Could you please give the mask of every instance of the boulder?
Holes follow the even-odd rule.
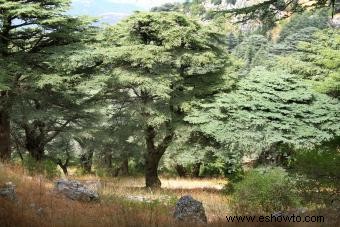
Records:
[[[202,203],[192,198],[192,197],[188,195],[189,196],[184,196],[180,198],[176,204],[175,210],[173,215],[176,220],[181,221],[189,222],[202,223],[207,223],[207,219],[204,208]]]
[[[72,180],[66,180],[62,179],[56,181],[55,188],[57,191],[63,194],[67,197],[73,200],[88,202],[93,201],[97,201],[99,200],[99,196],[97,192],[88,188],[88,187],[82,184],[78,181]]]
[[[6,185],[0,186],[0,197],[3,197],[7,199],[15,201],[16,200],[16,196],[15,185],[11,182],[7,182],[9,183],[4,184]]]

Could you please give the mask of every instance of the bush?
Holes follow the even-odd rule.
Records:
[[[40,174],[44,175],[46,178],[51,179],[60,176],[60,171],[58,170],[58,166],[53,161],[49,160],[44,160],[40,162],[38,162],[34,159],[32,157],[28,156],[28,157],[24,159],[23,165],[26,170],[28,171],[29,175],[33,175]]]
[[[291,157],[290,166],[293,170],[299,173],[305,174],[313,178],[327,177],[336,178],[340,177],[340,152],[335,149],[331,149],[327,150],[316,150],[298,151]]]
[[[265,214],[277,211],[286,210],[291,207],[295,207],[299,205],[301,200],[297,193],[295,180],[288,176],[288,174],[282,167],[274,167],[272,168],[266,167],[253,169],[245,173],[244,177],[241,181],[235,182],[233,186],[234,190],[231,203],[233,211],[238,214]]]

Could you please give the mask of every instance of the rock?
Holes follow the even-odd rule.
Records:
[[[293,209],[286,212],[284,211],[278,211],[271,214],[272,217],[276,217],[276,218],[284,216],[288,216],[290,217],[294,215],[295,216],[301,216],[301,217],[305,216],[305,215],[308,211],[308,209],[304,207],[300,207],[300,208]]]
[[[336,14],[329,22],[330,25],[335,28],[340,28],[340,14]]]
[[[97,192],[88,188],[88,187],[75,180],[65,180],[61,179],[61,180],[56,181],[55,187],[57,191],[63,194],[67,197],[73,200],[88,202],[93,201],[97,201],[99,200],[99,196]]]
[[[0,197],[3,197],[10,200],[14,201],[16,200],[16,196],[15,185],[11,182],[9,182],[4,185],[5,186],[0,186]]]
[[[143,196],[133,195],[129,195],[125,197],[127,198],[126,199],[133,201],[139,202],[150,203],[153,201]]]
[[[184,196],[180,198],[176,204],[175,210],[173,215],[176,220],[181,221],[191,222],[202,223],[207,223],[207,219],[204,208],[202,203],[194,199],[190,196]]]
[[[87,188],[94,191],[100,191],[102,189],[102,185],[100,181],[93,181],[87,180],[89,181],[84,181],[80,182],[84,184],[85,185],[86,185]]]
[[[287,215],[282,211],[278,211],[273,213],[270,215],[273,217],[279,217]]]

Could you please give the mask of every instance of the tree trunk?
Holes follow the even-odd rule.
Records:
[[[32,158],[33,156],[34,160],[38,161],[38,162],[43,160],[44,156],[44,149],[37,147],[32,148],[28,149],[29,152]]]
[[[126,176],[129,175],[129,165],[128,167],[129,162],[128,158],[125,158],[122,163],[120,167],[120,172],[122,176]]]
[[[67,166],[65,163],[64,165],[60,163],[61,164],[58,164],[62,170],[65,176],[68,176],[68,171]]]
[[[10,121],[8,113],[5,111],[1,111],[0,114],[0,160],[3,161],[7,161],[9,160],[11,156],[10,137]]]
[[[80,160],[82,169],[83,169],[85,173],[91,173],[92,169],[93,157],[93,153],[94,153],[92,149],[91,149],[87,151],[87,153],[81,155]]]
[[[160,155],[156,153],[148,152],[146,157],[145,168],[145,173],[146,187],[153,188],[160,188],[161,186],[161,182],[158,176],[158,167],[161,156],[162,155]]]
[[[148,126],[145,130],[146,151],[145,164],[145,173],[146,187],[151,188],[160,188],[161,186],[161,182],[158,176],[158,168],[159,162],[161,158],[170,144],[173,138],[174,134],[171,128],[168,133],[159,144],[158,146],[155,145],[156,131],[156,129],[152,126]]]
[[[147,151],[145,159],[145,177],[146,187],[151,188],[160,188],[161,186],[161,182],[158,176],[158,167],[160,159],[162,155],[157,150],[155,143],[156,131],[154,127],[150,126],[148,126],[145,131],[145,138]]]
[[[200,171],[201,163],[195,163],[192,169],[192,176],[196,178],[200,177],[199,176]]]
[[[182,165],[178,164],[175,166],[175,168],[180,178],[181,177],[185,177],[187,174],[186,170]]]
[[[102,163],[103,167],[108,175],[111,176],[117,176],[116,171],[113,167],[112,162],[112,152],[110,151],[106,151],[103,158]]]

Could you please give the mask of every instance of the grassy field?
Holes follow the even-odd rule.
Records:
[[[0,185],[9,181],[13,182],[17,187],[18,203],[8,201],[0,198],[0,226],[73,226],[170,226],[188,226],[188,223],[177,223],[172,217],[173,210],[177,199],[184,195],[190,194],[196,199],[203,202],[208,219],[208,226],[234,226],[226,222],[225,215],[231,215],[228,208],[229,198],[220,191],[227,181],[219,179],[176,179],[174,178],[162,179],[163,187],[161,190],[152,191],[143,187],[144,182],[143,178],[137,177],[102,179],[91,176],[86,176],[74,178],[83,182],[92,187],[96,187],[101,195],[101,201],[97,203],[84,203],[73,201],[53,192],[53,181],[50,181],[40,176],[31,177],[26,175],[24,170],[19,167],[6,167],[2,166],[0,169]],[[263,226],[263,223],[250,223],[246,225],[235,224],[235,226]],[[286,225],[274,225],[277,226],[288,226]]]

